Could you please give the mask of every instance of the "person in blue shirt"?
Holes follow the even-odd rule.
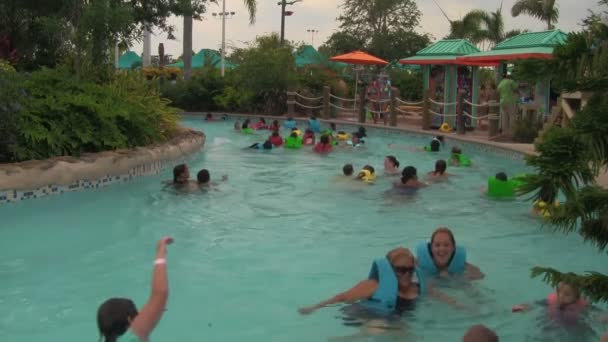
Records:
[[[309,129],[313,131],[315,133],[320,133],[321,131],[321,124],[319,120],[314,116],[310,116],[312,117],[308,120],[308,125]]]
[[[285,119],[283,126],[284,126],[284,128],[291,130],[297,127],[297,122],[295,121],[293,117],[288,117],[286,121]]]

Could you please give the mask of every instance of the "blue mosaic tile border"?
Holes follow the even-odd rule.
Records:
[[[447,141],[450,141],[451,144],[456,144],[466,150],[473,150],[486,153],[490,153],[514,160],[519,160],[523,161],[525,157],[524,153],[496,146],[475,142],[461,140],[451,138],[450,135],[444,135]],[[367,127],[367,131],[378,133],[385,135],[404,135],[424,139],[430,139],[432,136],[441,134],[438,132],[420,133],[394,128]],[[227,113],[225,114],[231,118],[241,121],[246,119],[250,119],[259,117],[263,117],[267,119],[274,120],[274,116],[250,115],[246,116],[238,114],[234,115]],[[352,123],[337,123],[338,126],[360,126],[356,121]],[[300,124],[306,124],[306,122],[301,120],[295,120]],[[277,119],[281,121],[285,119],[285,117],[278,117]],[[186,117],[191,116],[200,116],[196,115],[187,114]]]
[[[179,163],[179,161],[157,161],[152,163],[141,165],[130,170],[126,174],[118,175],[107,175],[101,179],[93,180],[80,180],[66,186],[56,185],[50,185],[33,190],[14,190],[0,191],[0,205],[10,203],[53,195],[61,194],[65,192],[79,191],[89,189],[96,189],[118,183],[122,183],[130,181],[137,177],[153,175],[160,173],[167,165],[172,164]]]

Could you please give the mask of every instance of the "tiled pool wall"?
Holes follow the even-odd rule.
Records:
[[[453,145],[457,145],[465,151],[472,150],[482,152],[495,154],[513,160],[524,160],[525,154],[521,152],[509,149],[482,143],[463,140],[455,138],[448,134],[447,135],[437,131],[430,131],[427,133],[416,132],[401,128],[375,127],[366,125],[362,125],[356,122],[348,123],[344,123],[342,119],[336,122],[337,127],[353,127],[353,131],[360,126],[365,126],[367,131],[372,137],[374,134],[387,136],[394,135],[405,135],[418,138],[427,139],[432,139],[432,137],[442,134],[447,142]],[[282,117],[255,115],[238,115],[225,113],[229,119],[242,121],[246,119],[265,118],[268,122],[276,119],[281,122],[287,118]],[[203,117],[203,114],[184,114],[184,118],[195,117]],[[300,127],[304,127],[307,123],[303,120],[295,119]],[[323,122],[330,122],[333,120],[320,120]]]
[[[164,170],[167,166],[172,166],[183,161],[157,161],[135,167],[129,170],[128,173],[120,175],[107,175],[101,179],[91,180],[79,180],[66,186],[56,185],[50,185],[32,190],[0,190],[0,205],[25,200],[39,198],[51,195],[61,194],[65,192],[78,191],[88,189],[98,189],[112,184],[128,182],[137,177],[153,175],[157,174]]]
[[[128,173],[120,175],[107,175],[101,179],[91,180],[80,180],[71,184],[66,186],[56,185],[50,185],[32,190],[12,190],[0,191],[0,205],[25,200],[32,199],[69,192],[102,188],[109,185],[131,181],[133,178],[158,174],[164,170],[168,165],[173,166],[184,161],[158,161],[133,168]],[[474,150],[482,152],[491,153],[515,160],[523,160],[524,156],[522,153],[499,147],[478,143],[453,139],[446,135],[446,140],[451,140],[465,150]],[[371,127],[365,127],[372,136],[376,134],[387,135],[406,135],[421,138],[429,138],[438,133],[430,132],[427,134],[398,129]],[[248,116],[228,115],[231,120],[238,120],[251,119],[253,116]],[[347,124],[339,123],[336,125],[343,126],[356,127],[361,126],[357,123],[351,123]],[[305,125],[306,121],[298,120],[298,124]],[[200,115],[185,115],[185,117],[197,117]]]

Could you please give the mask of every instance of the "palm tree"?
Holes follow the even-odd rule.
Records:
[[[200,6],[210,0],[181,0],[183,1],[181,8],[184,19],[183,47],[184,65],[184,78],[188,79],[191,73],[192,65],[191,66],[192,56],[188,52],[192,51],[192,34],[193,18],[199,19],[200,15],[195,9],[200,9],[200,11],[204,10],[204,6]],[[246,6],[249,13],[250,24],[254,24],[257,10],[257,0],[243,0],[244,5]]]
[[[559,14],[558,7],[555,0],[517,0],[511,10],[513,17],[516,17],[522,14],[528,15],[546,22],[547,24],[547,29],[550,30],[554,28],[554,23],[558,22]]]
[[[513,30],[505,32],[503,15],[502,14],[502,2],[501,5],[495,12],[484,12],[482,15],[482,26],[483,30],[481,34],[489,43],[489,49],[496,45],[508,38],[513,37],[522,33],[524,31],[518,30]]]

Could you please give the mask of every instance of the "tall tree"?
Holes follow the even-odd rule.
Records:
[[[550,30],[554,28],[554,24],[557,23],[559,16],[559,10],[556,0],[517,0],[511,11],[514,18],[522,14],[532,16],[547,23],[547,29]]]
[[[430,43],[430,36],[418,34],[415,30],[419,25],[421,13],[414,0],[345,0],[341,7],[342,13],[338,18],[340,25],[340,30],[332,35],[323,46],[321,50],[330,51],[334,54],[348,52],[357,49],[362,49],[385,59],[392,60],[409,56],[411,50],[416,51],[423,48]]]
[[[576,232],[602,252],[608,247],[608,190],[597,186],[595,181],[600,172],[606,171],[608,161],[608,27],[599,15],[593,15],[585,21],[586,27],[585,32],[570,34],[566,45],[556,47],[553,61],[519,62],[516,66],[523,76],[536,77],[539,72],[545,75],[555,75],[552,81],[559,88],[567,91],[586,90],[595,92],[586,107],[575,115],[568,126],[560,127],[552,127],[536,145],[538,155],[527,157],[527,163],[536,169],[536,173],[525,178],[526,185],[521,189],[523,193],[533,193],[535,198],[551,204],[561,192],[566,198],[565,203],[556,207],[549,205],[551,215],[547,220],[557,230],[567,233]],[[543,275],[546,280],[554,285],[561,280],[566,280],[578,286],[584,295],[593,300],[608,302],[608,275],[588,271],[584,274],[563,273],[551,268],[538,267],[533,269],[533,276]],[[608,1],[602,0],[601,4],[608,5]]]

